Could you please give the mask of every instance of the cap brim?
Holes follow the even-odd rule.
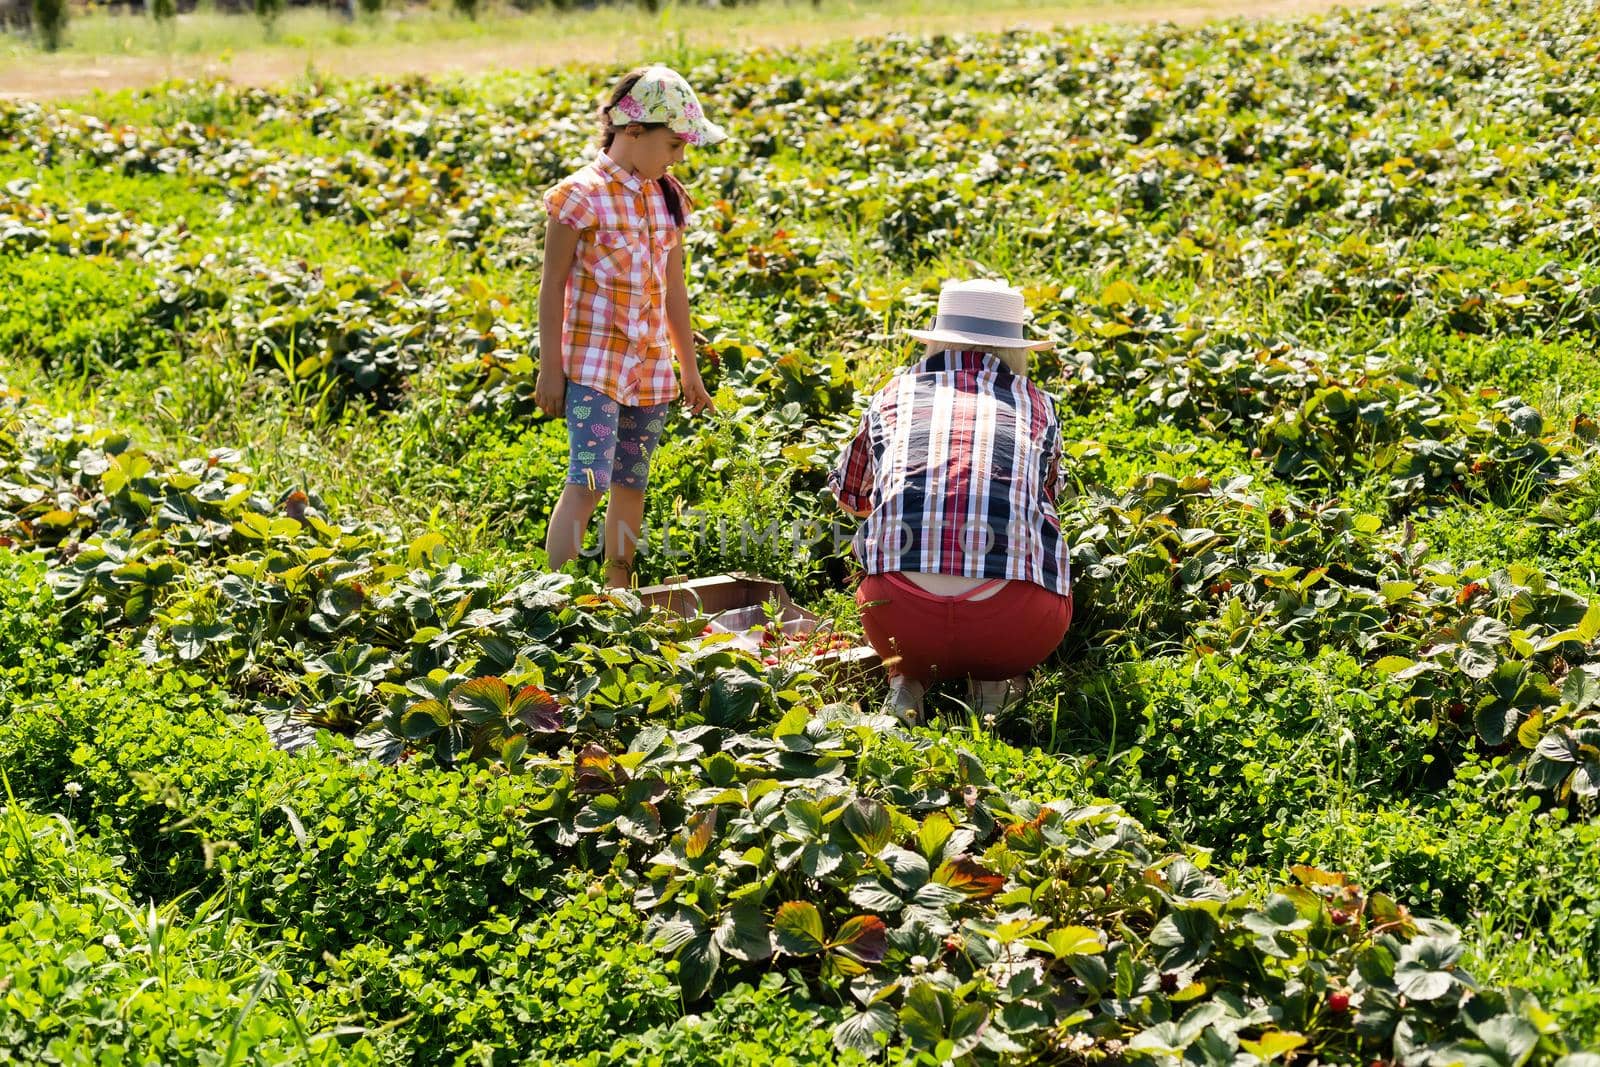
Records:
[[[728,139],[726,128],[703,119],[696,126],[701,138],[700,147],[707,147],[720,143]]]
[[[914,338],[927,342],[957,344],[968,344],[990,348],[1037,350],[1054,346],[1055,342],[1049,339],[1033,339],[1002,337],[993,335],[971,334],[957,331],[925,330],[906,329],[905,333]]]

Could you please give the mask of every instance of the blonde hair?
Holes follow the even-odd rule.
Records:
[[[962,344],[960,350],[985,352],[992,355],[1000,361],[1015,375],[1026,377],[1031,349],[1023,348],[1002,348],[989,346]],[[955,346],[945,342],[931,342],[926,342],[924,357],[931,356],[941,351],[954,350]]]

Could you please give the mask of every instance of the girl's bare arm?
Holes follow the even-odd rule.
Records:
[[[564,411],[565,377],[562,361],[562,341],[566,283],[575,259],[578,231],[552,219],[547,222],[542,277],[539,298],[539,340],[540,362],[536,386],[536,404],[547,415],[558,418]]]

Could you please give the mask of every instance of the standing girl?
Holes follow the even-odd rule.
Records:
[[[694,91],[676,71],[655,65],[624,75],[600,107],[599,157],[545,193],[548,218],[539,311],[540,362],[535,403],[548,415],[564,414],[570,443],[567,481],[549,522],[546,545],[551,570],[577,557],[588,522],[609,489],[604,538],[607,586],[629,586],[642,519],[649,464],[664,423],[668,405],[680,392],[671,361],[675,354],[685,403],[696,415],[712,404],[697,366],[685,279],[682,234],[692,211],[685,189],[669,172],[690,145],[708,146],[726,139],[725,130],[705,118]]]

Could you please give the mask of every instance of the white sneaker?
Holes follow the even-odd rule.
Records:
[[[927,689],[922,683],[904,677],[896,676],[890,679],[890,685],[885,708],[910,725],[914,725],[922,719],[922,703]]]
[[[982,715],[997,714],[1010,705],[1022,699],[1026,692],[1028,683],[1027,676],[1019,676],[1011,679],[992,681],[972,680],[970,684],[970,702],[973,712]]]

